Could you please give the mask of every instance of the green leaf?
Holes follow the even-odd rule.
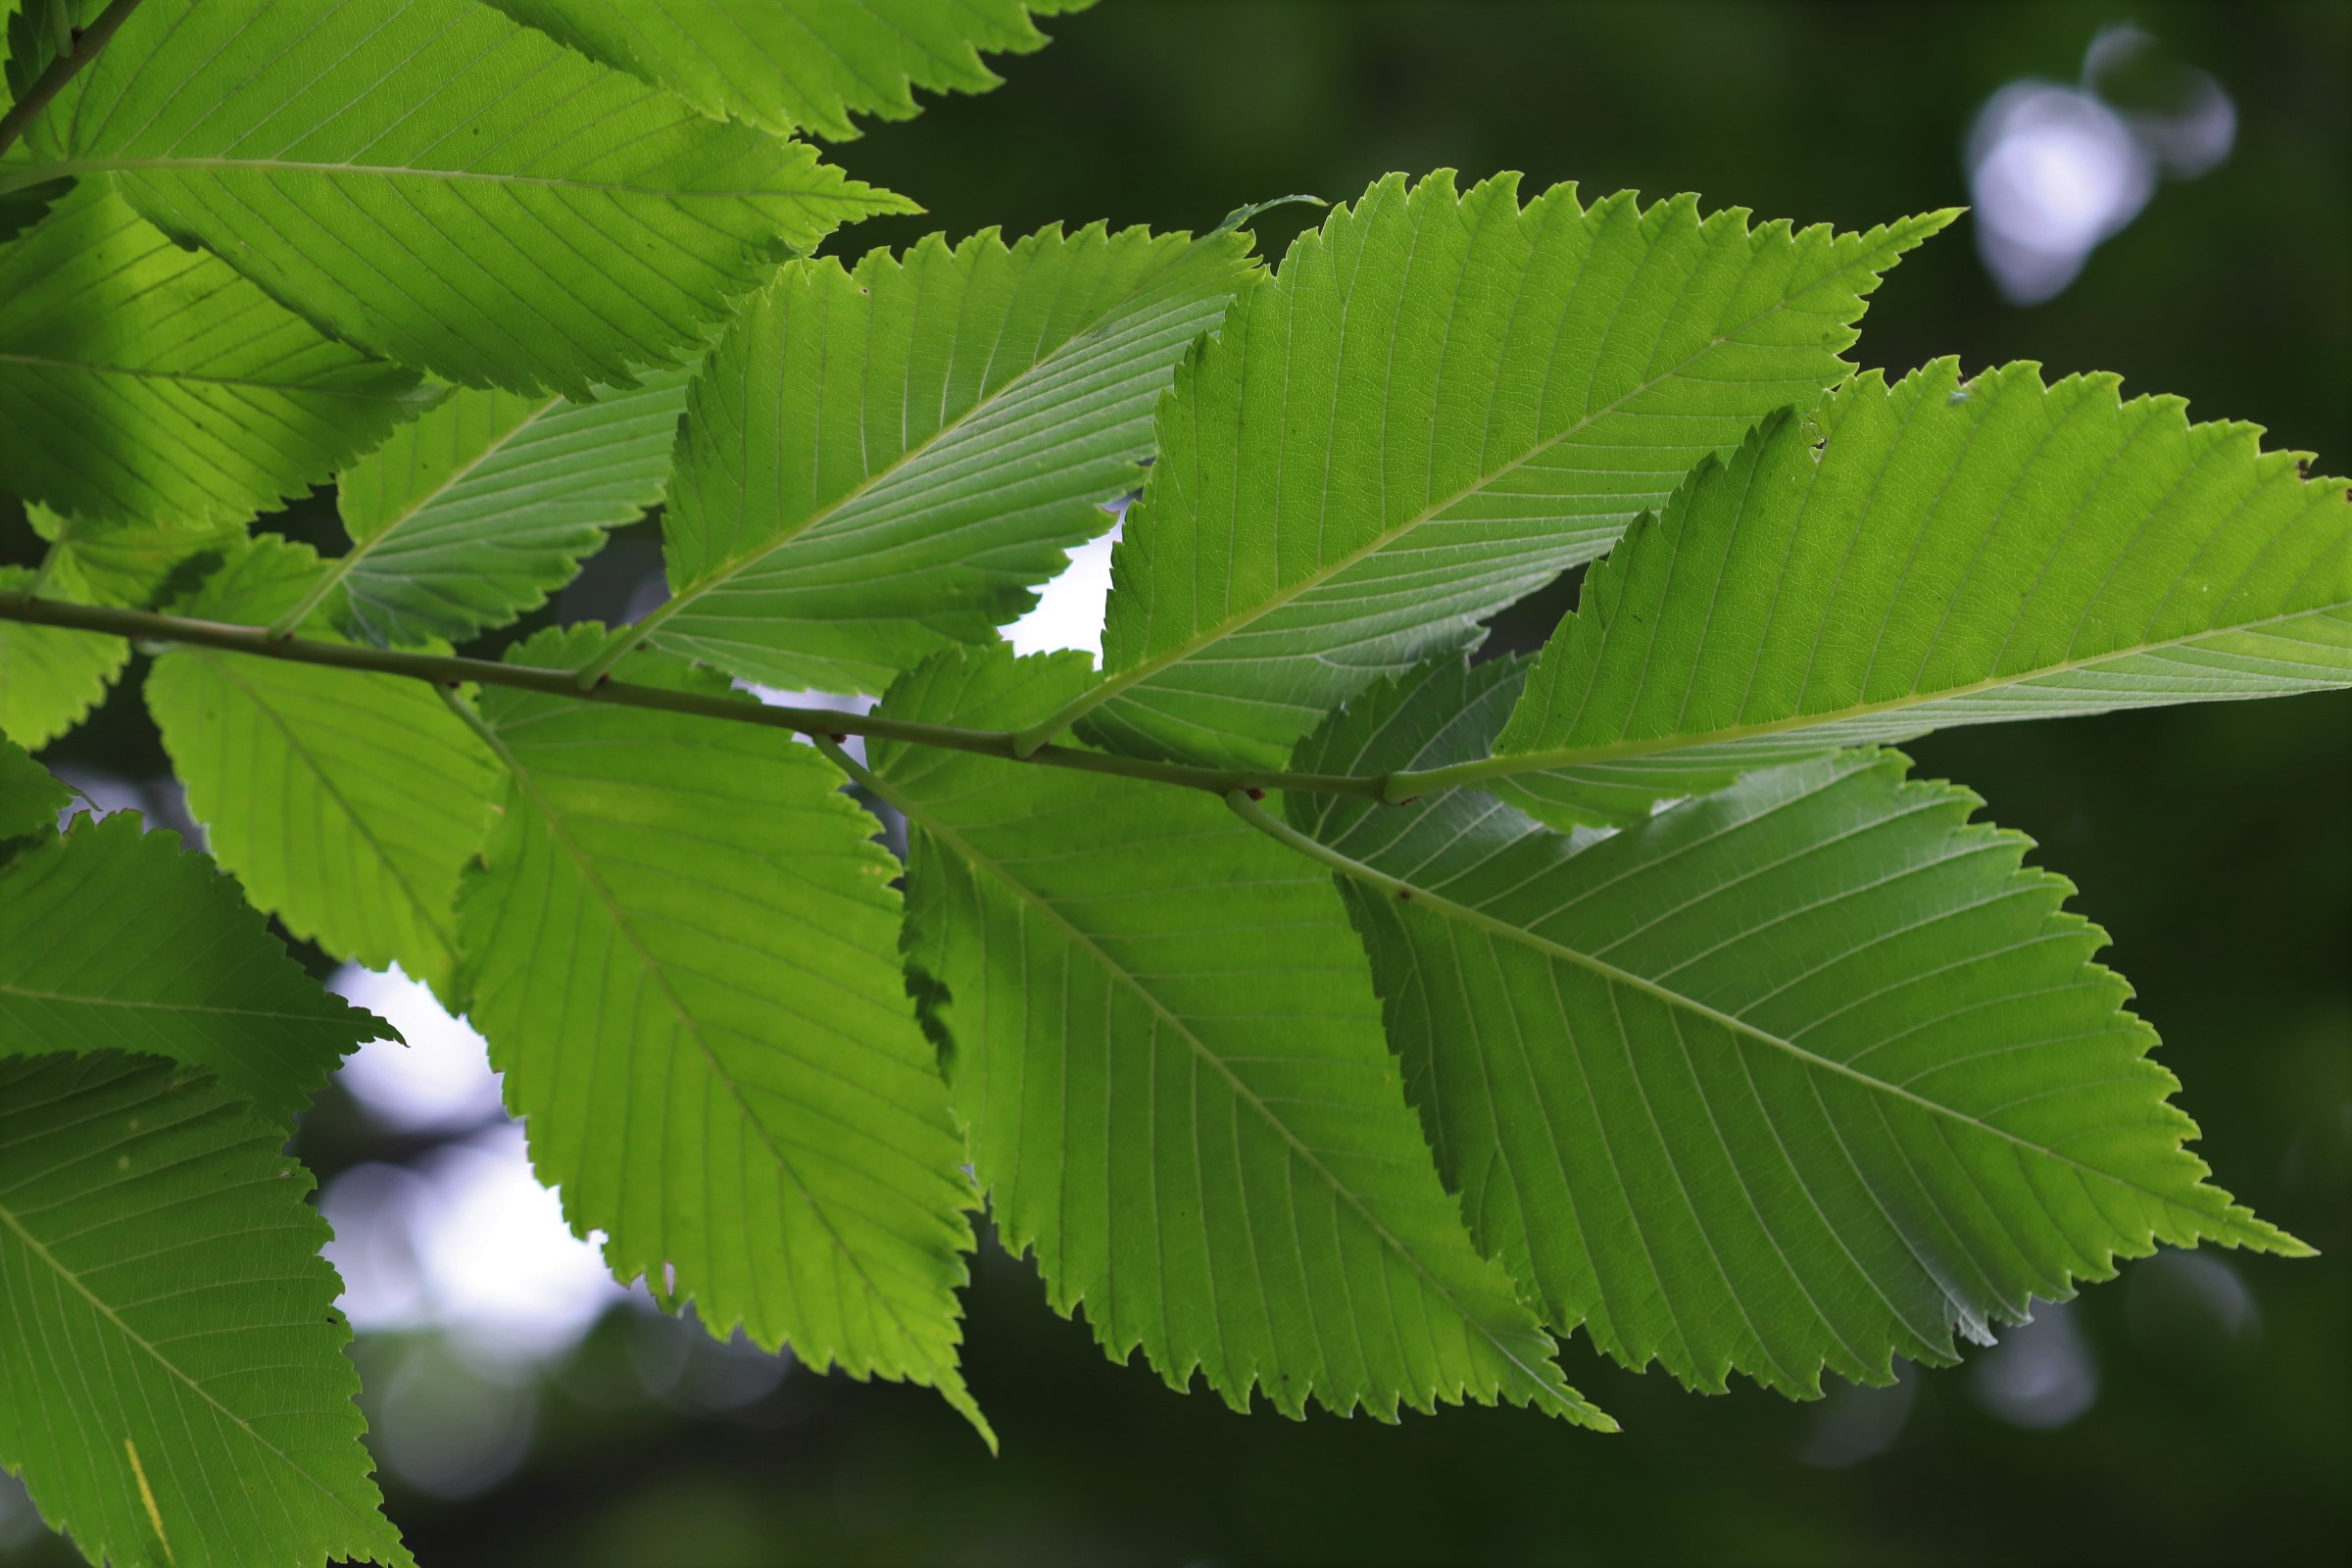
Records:
[[[1083,1304],[1099,1341],[1121,1361],[1138,1346],[1175,1388],[1199,1370],[1235,1408],[1247,1408],[1253,1387],[1294,1416],[1312,1398],[1338,1413],[1508,1398],[1606,1430],[1614,1424],[1562,1382],[1545,1336],[1500,1271],[1474,1251],[1455,1204],[1442,1189],[1383,1041],[1366,964],[1326,877],[1198,794],[929,749],[875,745],[874,786],[911,824],[910,952],[953,1043],[953,1093],[1004,1244],[1037,1251],[1053,1304],[1066,1313]],[[1084,655],[1017,660],[1002,649],[942,656],[895,687],[884,709],[898,718],[1002,726],[1050,710],[1090,677]]]
[[[19,496],[90,519],[192,527],[245,519],[322,479],[436,397],[414,372],[374,361],[323,335],[213,256],[183,249],[97,181],[86,180],[38,226],[0,249],[0,467]],[[121,35],[81,80],[126,50]],[[41,124],[62,114],[53,103]]]
[[[652,372],[637,390],[600,390],[593,401],[463,388],[338,476],[338,506],[353,549],[333,564],[318,592],[342,591],[335,619],[352,636],[374,643],[412,646],[437,637],[459,642],[536,608],[576,574],[580,561],[602,545],[607,530],[635,520],[663,496],[687,378],[683,369]]]
[[[1744,769],[1843,745],[1893,739],[1955,723],[2075,714],[2167,703],[2274,696],[2352,684],[2352,515],[2345,479],[2302,479],[2297,453],[2261,453],[2253,425],[2188,423],[2179,398],[2121,399],[2114,376],[2072,377],[2045,388],[2034,365],[2012,365],[1963,383],[1955,361],[1941,361],[1888,386],[1873,372],[1823,402],[1811,430],[1790,412],[1767,423],[1727,463],[1707,466],[1587,580],[1581,612],[1561,623],[1497,744],[1512,767],[1560,771],[1526,784],[1530,807],[1589,805],[1595,790],[1616,790],[1621,805],[1716,788]]]
[[[907,120],[919,112],[911,88],[983,93],[1002,81],[980,59],[983,52],[1029,53],[1048,42],[1029,18],[1083,9],[1093,0],[489,0],[501,10],[598,59],[678,93],[707,115],[737,118],[780,134],[799,126],[834,141],[858,135],[850,114],[870,113],[887,120]]]
[[[900,257],[872,251],[850,271],[828,258],[790,266],[739,318],[693,384],[665,528],[672,598],[638,628],[661,646],[774,686],[880,692],[898,672],[955,642],[985,642],[1037,602],[1030,590],[1063,568],[1068,548],[1109,528],[1100,505],[1136,486],[1151,446],[1151,411],[1187,345],[1218,322],[1252,268],[1238,220],[1202,238],[1090,226],[1069,237],[1052,227],[1007,247],[989,229],[952,249],[934,235]]]
[[[76,817],[69,832],[33,847],[0,873],[0,1057],[54,1052],[123,1052],[165,1057],[217,1074],[222,1083],[282,1123],[307,1104],[346,1054],[368,1039],[397,1037],[375,1017],[323,993],[295,963],[231,883],[202,855],[182,853],[172,832],[144,832],[136,812],[115,812],[103,818]]]
[[[917,1028],[897,961],[896,861],[872,840],[878,825],[839,790],[840,774],[785,731],[486,688],[480,721],[508,775],[483,860],[460,897],[466,990],[544,1179],[559,1186],[575,1231],[604,1230],[606,1261],[622,1280],[642,1274],[664,1298],[696,1300],[702,1321],[722,1338],[737,1323],[768,1349],[787,1340],[808,1364],[930,1384],[988,1435],[957,1371],[958,1306],[973,1200],[933,1050]],[[516,663],[576,663],[603,636],[594,625],[540,634],[510,651]],[[647,655],[622,665],[625,677],[723,695],[724,680]]]
[[[60,515],[33,502],[25,508],[33,531],[51,544],[39,569],[0,566],[0,590],[21,591],[76,604],[142,608],[155,601],[174,575],[208,554],[229,548],[245,534],[243,522],[188,526],[122,525]],[[0,731],[35,750],[79,724],[101,702],[128,662],[131,648],[122,638],[81,631],[0,620]]]
[[[380,970],[395,962],[449,1001],[457,951],[455,906],[461,870],[487,831],[497,765],[480,739],[429,684],[416,680],[265,659],[181,644],[159,656],[146,683],[146,699],[195,816],[206,825],[212,849],[261,907],[277,915],[289,931],[342,958]],[[255,540],[176,611],[202,619],[267,626],[313,591],[324,570],[310,548],[271,537]]]
[[[57,814],[72,804],[74,795],[22,749],[0,734],[0,862],[6,861],[9,842],[46,833],[55,829]]]
[[[812,150],[739,124],[709,122],[676,98],[598,66],[471,0],[265,0],[241,6],[148,0],[35,125],[55,173],[108,172],[132,206],[175,237],[208,246],[276,296],[353,344],[462,383],[586,395],[594,384],[627,385],[642,367],[677,364],[699,352],[706,331],[786,253],[809,248],[841,221],[908,206],[819,164]]]
[[[99,704],[129,660],[129,645],[121,638],[14,621],[0,621],[0,733],[34,751],[79,723]],[[28,592],[43,587],[41,574],[26,567],[0,566],[0,591]]]
[[[1853,752],[1768,772],[1612,835],[1559,835],[1484,795],[1460,789],[1403,809],[1326,798],[1290,797],[1291,839],[1335,863],[1374,959],[1393,1044],[1479,1240],[1542,1301],[1555,1330],[1585,1324],[1599,1348],[1637,1369],[1655,1357],[1687,1384],[1717,1391],[1734,1370],[1793,1395],[1815,1394],[1825,1367],[1856,1381],[1890,1382],[1890,1356],[1949,1361],[1955,1328],[1974,1340],[2154,1247],[2209,1240],[2292,1254],[2309,1250],[2208,1185],[2149,1026],[2124,1009],[2130,988],[2091,959],[2106,934],[2061,906],[2071,885],[2021,864],[2026,839],[1968,820],[1979,800],[1950,784],[1906,780],[1899,754]],[[1483,754],[1511,672],[1452,662],[1377,689],[1300,748],[1300,765],[1375,772]]]
[[[286,1134],[203,1075],[189,1076],[165,1063],[112,1054],[0,1059],[0,1463],[21,1474],[44,1519],[69,1534],[92,1561],[140,1568],[314,1568],[329,1557],[409,1564],[370,1476],[346,1325],[332,1309],[341,1285],[319,1253],[329,1229],[308,1204],[309,1174],[278,1152]]]
[[[165,596],[178,574],[204,557],[228,552],[248,535],[243,521],[189,525],[167,520],[155,523],[122,523],[62,515],[34,503],[25,509],[32,529],[51,545],[43,564],[41,593],[87,604],[147,608]]]
[[[1772,223],[1751,231],[1740,209],[1701,219],[1690,196],[1641,209],[1630,192],[1585,207],[1562,185],[1520,208],[1516,175],[1496,176],[1459,196],[1444,172],[1413,187],[1391,175],[1294,244],[1276,279],[1238,304],[1218,338],[1182,367],[1157,425],[1160,456],[1114,558],[1102,684],[1034,728],[1035,740],[1087,713],[1091,734],[1118,750],[1274,766],[1323,714],[1379,675],[1478,641],[1480,619],[1607,548],[1638,514],[1658,506],[1700,458],[1736,444],[1757,418],[1846,374],[1839,355],[1882,272],[1952,216],[1941,212],[1856,236]]]

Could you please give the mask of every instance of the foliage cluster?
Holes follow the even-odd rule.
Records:
[[[1738,1373],[1794,1396],[1940,1361],[2161,1243],[2306,1250],[2210,1184],[2146,1026],[2059,880],[1888,747],[1936,727],[2352,685],[2352,514],[2345,482],[2109,378],[1937,363],[1891,381],[1843,359],[1879,280],[1950,213],[1841,234],[1669,201],[1390,176],[1262,265],[1240,214],[1200,236],[1091,227],[816,258],[836,226],[910,206],[821,162],[811,142],[990,81],[984,52],[1037,47],[1038,0],[6,0],[9,109],[0,122],[0,476],[50,548],[0,584],[0,1458],[95,1561],[194,1564],[408,1559],[378,1501],[291,1121],[348,1050],[386,1028],[307,980],[267,927],[420,978],[486,1034],[540,1173],[619,1277],[815,1365],[929,1385],[989,1435],[958,1372],[958,1301],[978,1205],[1113,1356],[1295,1415],[1510,1400],[1609,1429],[1555,1363],[1560,1335],[1708,1391]],[[71,794],[31,758],[125,677],[132,655],[211,858],[122,813],[55,827]],[[511,635],[619,527],[661,507],[669,597],[639,622]],[[1013,656],[997,634],[1129,495],[1102,658]],[[1476,658],[1490,616],[1588,563],[1579,604],[1534,660]],[[327,559],[252,522],[331,478],[349,547]],[[748,686],[880,699],[870,713],[754,700]]]

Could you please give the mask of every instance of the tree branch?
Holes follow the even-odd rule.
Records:
[[[449,687],[471,683],[517,688],[576,701],[598,702],[788,729],[811,737],[864,735],[1033,763],[1201,789],[1223,796],[1234,791],[1292,790],[1380,800],[1382,778],[1210,767],[1123,757],[1061,746],[1047,746],[1022,757],[1011,732],[969,729],[833,710],[751,702],[609,680],[583,691],[574,670],[511,664],[489,660],[380,649],[301,637],[273,637],[268,628],[216,622],[144,611],[66,603],[20,592],[0,592],[0,620],[206,647],[226,652],[422,680]]]
[[[74,75],[100,53],[122,24],[137,7],[141,0],[114,0],[89,26],[74,32],[71,46],[57,54],[20,100],[0,116],[0,152],[5,152]]]

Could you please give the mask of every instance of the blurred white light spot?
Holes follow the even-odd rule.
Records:
[[[714,1340],[694,1324],[694,1353],[666,1393],[671,1401],[693,1410],[719,1412],[741,1409],[762,1399],[779,1385],[793,1363],[789,1351],[769,1354],[751,1343],[739,1327],[725,1343]]]
[[[2088,1344],[2064,1303],[2039,1305],[2031,1320],[2007,1332],[1999,1345],[1975,1362],[1971,1389],[1979,1402],[1994,1415],[2022,1428],[2051,1429],[2068,1425],[2096,1403],[2099,1378]]]
[[[52,770],[57,778],[74,791],[77,797],[60,811],[58,825],[61,831],[77,815],[106,816],[124,809],[142,814],[142,831],[164,828],[179,833],[186,848],[202,850],[207,842],[203,828],[193,820],[186,808],[184,789],[170,775],[137,782],[107,771],[65,762]]]
[[[363,1164],[336,1178],[321,1195],[320,1207],[336,1233],[325,1253],[342,1274],[345,1290],[338,1303],[359,1333],[430,1328],[443,1332],[469,1362],[494,1370],[555,1358],[569,1349],[606,1309],[628,1294],[611,1278],[595,1246],[570,1234],[557,1193],[539,1184],[528,1163],[520,1127],[510,1123],[434,1151],[414,1170],[381,1164]]]
[[[607,1307],[626,1295],[609,1274],[597,1247],[574,1236],[564,1220],[557,1192],[540,1184],[528,1162],[521,1128],[512,1123],[433,1152],[419,1167],[431,1195],[415,1237],[421,1274],[441,1321],[466,1349],[496,1361],[545,1360],[567,1350]]]
[[[488,1491],[514,1471],[526,1457],[535,1425],[536,1397],[531,1386],[483,1377],[437,1346],[429,1343],[410,1349],[376,1395],[370,1416],[369,1446],[399,1479],[420,1493],[453,1499]]]
[[[2160,172],[2175,178],[2197,178],[2225,162],[2235,139],[2235,106],[2210,74],[2162,60],[2154,36],[2129,24],[2101,30],[2087,50],[2079,87],[2030,79],[2005,84],[1982,108],[1969,133],[1966,153],[1980,254],[2003,297],[2021,306],[2049,300],[2075,280],[2094,248],[2126,227],[2149,202]]]
[[[1066,650],[1091,653],[1100,666],[1107,599],[1111,585],[1111,555],[1121,529],[1115,525],[1109,533],[1068,552],[1069,565],[1042,588],[1038,605],[1003,630],[1005,638],[1019,655]]]
[[[380,974],[348,964],[331,978],[328,988],[388,1020],[406,1038],[407,1046],[379,1040],[365,1045],[342,1064],[338,1080],[374,1121],[391,1131],[411,1133],[465,1130],[503,1116],[499,1076],[491,1070],[485,1043],[469,1026],[446,1013],[425,985],[409,979],[396,967]]]
[[[2121,113],[2169,177],[2193,180],[2226,163],[2233,147],[2237,122],[2232,100],[2209,73],[2165,61],[2156,36],[2130,23],[2103,27],[2085,53],[2082,83]]]
[[[436,1148],[410,1168],[368,1163],[343,1173],[320,1196],[320,1206],[337,1233],[328,1254],[344,1275],[343,1308],[359,1332],[417,1328],[443,1331],[471,1358],[493,1366],[550,1358],[568,1349],[603,1311],[625,1294],[610,1277],[596,1247],[572,1235],[556,1193],[540,1184],[529,1165],[521,1125],[506,1117],[481,1036],[441,1008],[427,988],[401,975],[345,967],[330,983],[338,993],[393,1022],[410,1043],[371,1042],[345,1061],[339,1079],[371,1117],[396,1132],[472,1132],[472,1136]]]
[[[78,798],[61,810],[59,825],[61,829],[74,816],[85,814],[107,815],[119,810],[149,811],[151,806],[143,786],[115,774],[67,762],[54,768],[56,777],[75,791]]]
[[[337,1304],[356,1332],[365,1333],[419,1327],[434,1318],[415,1246],[417,1222],[430,1198],[422,1178],[403,1167],[373,1162],[353,1167],[334,1178],[320,1194],[318,1205],[335,1233],[323,1253],[335,1267],[345,1287]]]
[[[2053,297],[2074,280],[2093,248],[2132,221],[2154,191],[2154,164],[2121,117],[2086,93],[2047,83],[2025,81],[2003,86],[1981,112],[1970,141],[1971,181],[1981,254],[2004,295],[2014,303],[2032,304]]]

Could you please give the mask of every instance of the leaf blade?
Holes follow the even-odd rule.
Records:
[[[331,565],[327,591],[345,633],[381,644],[416,644],[439,637],[456,642],[515,619],[572,578],[612,528],[633,521],[661,500],[667,485],[672,438],[684,402],[685,370],[650,371],[639,389],[602,391],[591,401],[462,389],[337,475],[337,502],[353,548]]]
[[[76,818],[70,832],[39,841],[0,874],[0,1057],[62,1051],[160,1055],[212,1073],[267,1115],[287,1121],[324,1084],[344,1054],[369,1038],[398,1038],[371,1015],[325,994],[300,970],[235,887],[202,855],[181,852],[172,832],[143,832],[137,813],[115,812],[102,819]]]
[[[2069,378],[2045,388],[2034,365],[2010,365],[1965,384],[1947,360],[1887,386],[1875,373],[1833,395],[1820,410],[1821,453],[1793,416],[1768,422],[1729,463],[1694,475],[1686,492],[1589,579],[1586,605],[1553,635],[1497,745],[1498,764],[1542,770],[1519,780],[1531,808],[1616,784],[1639,810],[1648,800],[1715,788],[1749,767],[1959,723],[2092,712],[2147,704],[2278,695],[2352,684],[2352,538],[2342,479],[2303,479],[2294,454],[2260,454],[2252,426],[2187,423],[2178,399],[2121,400],[2113,377]],[[1678,572],[1712,589],[1668,594]]]
[[[899,673],[953,643],[986,642],[1036,602],[1032,590],[1065,565],[1065,550],[1109,527],[1100,506],[1140,482],[1152,404],[1188,344],[1221,320],[1228,300],[1251,281],[1248,238],[1231,223],[1205,236],[1051,227],[1007,246],[990,229],[951,248],[934,235],[900,256],[871,251],[851,270],[828,259],[791,264],[736,321],[696,379],[679,441],[676,485],[663,535],[672,597],[639,627],[658,645],[771,686],[879,692]]]
[[[382,1509],[364,1446],[356,1374],[343,1352],[351,1332],[331,1309],[341,1286],[319,1252],[328,1229],[305,1201],[309,1175],[279,1153],[284,1127],[259,1117],[204,1076],[183,1082],[168,1064],[114,1055],[0,1058],[0,1376],[28,1397],[0,1402],[0,1459],[23,1475],[37,1505],[94,1559],[136,1565],[316,1564],[330,1555],[399,1565],[412,1561]]]
[[[1947,785],[1905,780],[1899,756],[1857,752],[1765,772],[1615,834],[1557,835],[1497,802],[1458,790],[1399,811],[1295,800],[1290,818],[1350,877],[1349,909],[1374,953],[1390,1025],[1483,1241],[1543,1296],[1555,1327],[1584,1322],[1601,1348],[1636,1368],[1655,1357],[1690,1385],[1716,1390],[1735,1369],[1795,1395],[1818,1393],[1820,1371],[1884,1383],[1895,1353],[1935,1363],[1954,1359],[1953,1331],[1985,1342],[1991,1329],[2166,1241],[2308,1250],[2209,1186],[2147,1026],[2124,1009],[2125,984],[2091,959],[2105,933],[2061,908],[2069,884],[2022,866],[2022,838],[1968,821],[1977,800]],[[1319,762],[1378,765],[1480,753],[1514,672],[1437,664],[1376,694],[1301,750]]]
[[[78,725],[103,699],[129,661],[130,649],[123,639],[10,621],[0,624],[0,734],[32,751]],[[0,565],[0,591],[30,592],[42,584],[40,574],[29,568]]]
[[[198,527],[243,520],[322,479],[437,397],[412,371],[377,362],[327,337],[213,256],[183,250],[96,180],[84,180],[39,226],[0,249],[0,457],[19,495],[81,519]]]
[[[955,1038],[955,1097],[1007,1245],[1037,1250],[1053,1302],[1065,1313],[1083,1303],[1105,1350],[1121,1361],[1139,1344],[1173,1387],[1200,1369],[1230,1404],[1246,1409],[1253,1387],[1292,1415],[1312,1398],[1343,1414],[1359,1405],[1384,1419],[1444,1400],[1521,1401],[1603,1430],[1614,1425],[1561,1381],[1545,1339],[1501,1278],[1470,1250],[1457,1210],[1437,1185],[1377,1030],[1362,961],[1319,874],[1259,841],[1209,801],[1116,781],[896,746],[876,746],[875,785],[913,824],[910,953],[953,999],[932,1007]],[[1001,651],[939,658],[901,683],[888,706],[901,716],[1003,724],[1063,701],[1088,673],[1084,658],[1014,660]]]
[[[1047,42],[1029,17],[1081,10],[1093,0],[868,0],[853,10],[800,0],[492,0],[500,9],[595,58],[678,93],[708,116],[739,118],[780,135],[800,126],[832,141],[858,135],[852,113],[903,121],[919,112],[911,88],[983,92],[1001,83],[980,58],[984,52],[1031,53]]]
[[[12,855],[14,848],[10,841],[38,837],[55,828],[59,813],[73,803],[73,793],[18,746],[0,735],[0,859]]]
[[[535,1167],[561,1189],[574,1230],[603,1229],[607,1262],[623,1280],[643,1273],[667,1298],[695,1298],[705,1323],[721,1335],[738,1322],[765,1348],[787,1341],[809,1364],[930,1384],[987,1435],[955,1362],[971,1200],[933,1050],[917,1028],[895,960],[894,865],[824,761],[780,732],[491,689],[482,699],[481,728],[509,777],[483,860],[461,892],[462,987],[527,1127]],[[602,634],[591,626],[540,634],[510,652],[518,662],[583,658]],[[649,656],[627,672],[711,693],[724,684]]]
[[[1479,619],[1601,551],[1706,453],[1736,444],[1753,420],[1842,376],[1853,322],[1884,270],[1951,217],[1938,213],[1856,236],[1773,224],[1751,231],[1738,209],[1700,220],[1690,197],[1640,209],[1629,191],[1585,209],[1566,185],[1519,205],[1515,175],[1487,180],[1459,197],[1444,172],[1410,188],[1392,175],[1294,244],[1274,281],[1238,307],[1218,340],[1187,367],[1159,418],[1159,461],[1115,556],[1102,685],[1036,726],[1036,741],[1084,714],[1090,736],[1122,751],[1273,766],[1325,712],[1378,675],[1477,640]]]
[[[423,682],[179,645],[158,657],[145,684],[146,701],[196,817],[206,824],[214,854],[243,882],[254,903],[337,957],[379,971],[395,963],[450,1002],[457,952],[456,901],[461,872],[488,828],[495,763],[475,733]],[[315,590],[324,571],[309,548],[264,537],[243,550],[179,609],[201,619],[267,626]]]
[[[278,298],[369,351],[464,384],[585,395],[593,384],[627,385],[642,367],[675,365],[699,346],[704,330],[791,249],[807,250],[839,222],[906,205],[819,164],[811,148],[699,117],[683,103],[584,58],[470,0],[349,0],[227,9],[182,0],[147,0],[104,56],[74,79],[41,122],[59,172],[109,172],[126,199],[166,232],[211,248]]]

